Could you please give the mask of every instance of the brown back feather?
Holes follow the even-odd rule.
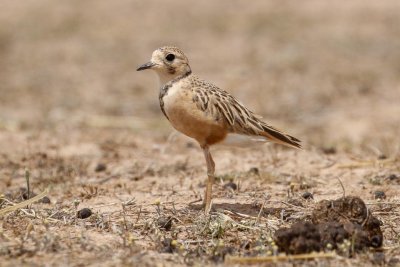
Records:
[[[243,105],[227,92],[219,88],[214,85],[199,79],[195,76],[191,74],[191,85],[194,91],[195,96],[193,100],[197,105],[197,107],[205,112],[210,114],[217,120],[223,119],[232,133],[237,133],[245,135],[262,136],[273,142],[295,148],[301,148],[300,140],[273,127],[260,120],[257,116]]]

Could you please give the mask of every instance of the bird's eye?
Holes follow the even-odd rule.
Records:
[[[169,54],[165,57],[167,61],[173,61],[175,59],[175,55],[173,54]]]

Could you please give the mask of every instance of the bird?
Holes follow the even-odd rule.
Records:
[[[160,83],[159,100],[160,107],[162,112],[176,130],[197,141],[203,152],[207,168],[207,179],[203,202],[205,214],[209,214],[212,204],[212,188],[215,178],[215,164],[210,151],[211,146],[224,141],[230,135],[241,135],[259,140],[270,141],[286,146],[299,149],[303,148],[300,140],[262,121],[260,117],[246,107],[229,93],[213,84],[204,80],[193,74],[187,56],[176,46],[164,46],[155,50],[152,54],[150,61],[138,67],[136,71],[153,70],[157,75]]]

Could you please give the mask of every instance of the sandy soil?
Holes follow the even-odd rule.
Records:
[[[48,203],[36,203],[0,217],[0,261],[3,266],[25,265],[32,266],[100,266],[133,265],[150,266],[211,265],[220,264],[234,256],[243,258],[280,254],[273,239],[276,230],[309,218],[318,201],[352,195],[361,197],[371,212],[380,220],[384,238],[382,247],[352,254],[350,247],[344,247],[331,258],[316,257],[310,261],[282,260],[283,267],[297,264],[321,266],[342,265],[367,266],[375,264],[395,266],[400,262],[399,236],[400,190],[400,59],[399,18],[400,4],[396,1],[323,3],[314,0],[306,3],[263,1],[221,1],[217,3],[196,1],[105,1],[71,1],[30,0],[26,1],[3,1],[0,15],[0,210],[26,199],[26,175],[29,174],[30,188],[36,195],[49,188]],[[303,140],[305,150],[297,151],[271,145],[247,147],[215,147],[212,151],[216,163],[218,177],[214,189],[214,210],[211,217],[204,216],[200,209],[205,183],[205,163],[198,144],[172,130],[159,109],[157,83],[154,75],[134,72],[137,66],[147,61],[154,49],[165,44],[174,44],[186,51],[195,73],[229,91],[267,121]],[[77,211],[88,207],[93,213],[88,219],[77,218]],[[312,193],[313,199],[303,199],[304,192]]]

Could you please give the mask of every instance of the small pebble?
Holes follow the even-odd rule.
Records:
[[[26,189],[23,189],[22,198],[24,200],[28,200],[28,193]],[[35,197],[36,195],[35,193],[31,191],[29,195],[29,199]]]
[[[381,160],[387,159],[387,156],[383,154],[382,154],[378,156],[378,159]]]
[[[371,243],[372,247],[378,248],[379,247],[382,245],[382,237],[380,235],[376,235],[371,238]]]
[[[336,154],[337,151],[335,147],[331,146],[333,147],[324,147],[322,148],[322,152],[325,154]]]
[[[392,174],[388,176],[388,178],[390,181],[394,181],[398,179],[399,178],[396,174]]]
[[[158,218],[157,223],[159,227],[159,228],[164,229],[167,231],[169,231],[171,230],[173,218],[169,216],[170,217],[162,217]]]
[[[50,199],[46,196],[44,197],[40,200],[38,202],[46,204],[50,204],[51,203]]]
[[[85,219],[91,216],[92,215],[92,211],[88,208],[84,208],[80,210],[77,213],[77,218],[81,219]]]
[[[97,165],[95,169],[95,172],[101,172],[106,170],[107,166],[105,164],[101,163],[97,164]]]
[[[251,247],[251,241],[247,240],[244,240],[241,245],[241,249],[242,248],[246,250],[250,249]]]
[[[380,190],[374,192],[374,198],[377,199],[385,199],[386,197],[386,195],[384,191],[378,191]]]
[[[309,192],[304,192],[302,195],[303,198],[306,199],[314,199],[313,194]]]
[[[248,172],[251,174],[258,175],[259,175],[259,169],[256,167],[251,167]]]
[[[235,191],[236,189],[237,191],[237,184],[236,184],[233,182],[229,182],[225,184],[224,187],[225,189],[229,189],[230,188]]]

